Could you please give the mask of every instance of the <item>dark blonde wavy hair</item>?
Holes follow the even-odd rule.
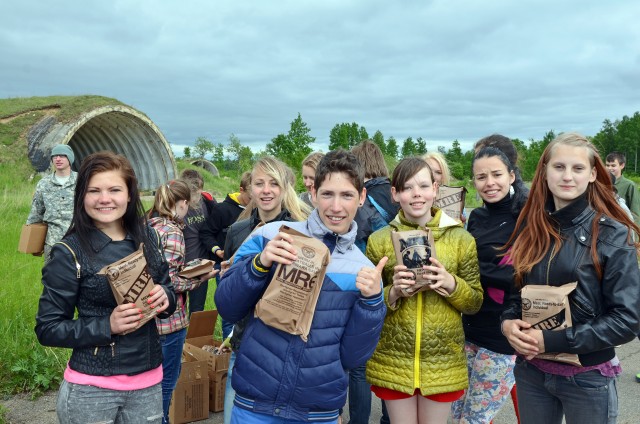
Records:
[[[597,246],[597,240],[599,233],[599,219],[603,214],[614,219],[629,229],[627,241],[631,245],[635,245],[637,250],[640,244],[632,242],[632,231],[639,233],[640,229],[619,205],[614,196],[613,188],[609,174],[595,146],[582,135],[575,133],[564,133],[555,138],[545,149],[538,163],[531,187],[528,199],[516,223],[515,229],[507,243],[504,247],[513,263],[516,284],[521,288],[523,280],[523,276],[531,271],[534,265],[540,262],[551,247],[551,242],[555,242],[557,252],[563,243],[558,229],[545,209],[546,202],[552,196],[546,180],[546,167],[555,148],[560,145],[585,148],[588,153],[590,164],[596,171],[596,180],[588,185],[586,192],[589,205],[595,210],[596,214],[591,226],[591,257],[597,272],[598,278],[602,279],[602,268],[598,257]]]
[[[191,190],[188,184],[181,180],[173,180],[158,187],[155,193],[155,197],[153,206],[148,212],[147,216],[149,217],[157,216],[166,218],[176,220],[175,210],[177,202],[184,200],[191,202]]]

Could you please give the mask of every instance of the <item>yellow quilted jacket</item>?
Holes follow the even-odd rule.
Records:
[[[480,282],[475,240],[460,224],[436,208],[432,208],[433,219],[425,227],[432,230],[435,243],[436,257],[455,278],[456,287],[450,297],[444,297],[431,290],[424,291],[408,298],[399,298],[393,308],[388,302],[388,295],[392,284],[393,268],[397,263],[390,235],[391,231],[415,230],[418,226],[405,220],[402,210],[389,225],[371,235],[367,244],[366,255],[375,265],[384,255],[390,258],[383,271],[384,291],[387,312],[379,343],[371,359],[367,362],[366,371],[367,380],[373,385],[411,394],[418,388],[424,396],[461,390],[468,386],[468,378],[466,360],[463,350],[464,340],[461,313],[474,314],[481,308],[483,292]]]

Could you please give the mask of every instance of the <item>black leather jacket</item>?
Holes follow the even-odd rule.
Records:
[[[570,296],[572,327],[557,331],[543,330],[545,350],[549,352],[562,352],[578,354],[583,366],[598,365],[611,359],[615,356],[614,346],[623,344],[635,338],[639,331],[640,297],[640,276],[635,248],[627,242],[628,232],[627,228],[609,217],[596,215],[584,196],[549,216],[559,227],[563,242],[561,247],[551,258],[551,250],[525,277],[524,284],[545,284],[556,286],[575,281],[579,282],[576,289]],[[521,319],[521,295],[517,292],[510,297],[508,306],[501,319]],[[597,250],[602,270],[602,279],[598,278],[590,253],[592,230],[592,223],[598,226]]]
[[[35,331],[41,344],[45,346],[73,348],[69,365],[71,369],[89,375],[106,376],[126,374],[133,375],[156,368],[162,364],[162,352],[155,321],[151,320],[135,331],[125,335],[111,335],[110,316],[117,304],[106,277],[96,273],[103,267],[127,256],[137,250],[134,240],[127,236],[123,241],[113,241],[98,229],[90,233],[90,241],[93,251],[91,257],[82,249],[75,233],[62,239],[73,251],[73,255],[65,245],[57,242],[52,248],[51,259],[43,269],[43,292],[39,301]],[[149,227],[148,232],[149,243],[144,249],[148,269],[155,283],[164,286],[170,305],[159,317],[169,317],[175,309],[175,294],[168,275],[168,265],[158,245],[157,233]],[[74,317],[76,309],[78,316]],[[80,265],[79,271],[76,264]]]

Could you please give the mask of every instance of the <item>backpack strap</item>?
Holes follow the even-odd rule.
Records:
[[[69,250],[73,257],[76,265],[77,273],[76,277],[79,279],[81,278],[81,266],[74,251],[73,250],[68,244],[62,241],[55,243],[63,245]]]
[[[367,196],[367,197],[371,203],[387,223],[389,223],[392,219],[384,208],[383,208],[374,200],[372,196],[368,195]]]

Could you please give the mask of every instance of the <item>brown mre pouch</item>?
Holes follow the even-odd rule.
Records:
[[[309,334],[317,302],[330,258],[330,251],[323,242],[315,238],[307,236],[283,224],[279,231],[292,235],[293,245],[297,251],[298,259],[290,265],[278,264],[271,281],[255,308],[255,316],[268,325],[294,335],[299,335],[306,342]]]
[[[431,265],[430,257],[436,258],[435,246],[432,232],[428,229],[426,230],[416,229],[418,230],[398,231],[391,231],[391,237],[397,263],[405,265],[408,271],[413,273],[416,284],[410,289],[402,289],[407,294],[414,294],[418,292],[426,290],[430,284],[429,280],[425,280],[420,277],[429,272],[421,267],[424,265]]]
[[[521,290],[522,310],[522,319],[536,329],[557,331],[566,329],[572,326],[570,304],[568,296],[577,286],[577,281],[559,286],[537,285],[527,285]],[[546,352],[536,356],[536,358],[571,364],[571,365],[582,366],[579,360],[578,355],[569,353],[558,353]]]
[[[148,271],[146,259],[143,252],[143,245],[141,244],[138,250],[124,258],[102,268],[97,274],[106,275],[115,298],[118,304],[133,303],[142,311],[143,316],[137,327],[121,334],[127,334],[141,327],[142,325],[156,316],[156,311],[150,307],[147,301],[149,297],[150,292],[155,285]]]
[[[186,266],[180,271],[178,275],[187,278],[195,278],[211,272],[213,270],[214,262],[208,259],[198,258],[200,259],[195,259],[186,264]]]
[[[434,202],[434,206],[442,210],[449,216],[459,221],[464,210],[465,200],[467,189],[464,187],[454,187],[443,185],[441,185],[438,189],[437,197]]]

